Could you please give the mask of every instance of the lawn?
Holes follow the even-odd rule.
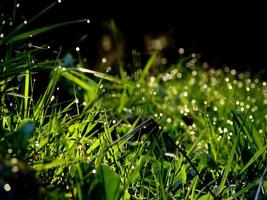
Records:
[[[129,73],[124,69],[123,64],[119,65],[117,74],[99,72],[84,64],[80,50],[73,46],[73,60],[68,57],[45,44],[38,46],[30,42],[32,37],[43,38],[48,31],[78,24],[88,25],[88,19],[66,22],[28,30],[27,26],[46,13],[53,4],[29,20],[11,28],[5,24],[0,25],[0,91],[1,95],[0,106],[0,199],[177,199],[197,199],[201,200],[222,199],[265,199],[267,187],[267,160],[266,156],[267,140],[266,136],[267,126],[267,82],[258,77],[226,67],[218,70],[200,62],[196,54],[180,55],[177,63],[156,65],[160,52],[155,52],[144,62],[134,58],[132,66],[143,66]]]

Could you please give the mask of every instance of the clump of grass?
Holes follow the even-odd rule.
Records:
[[[105,102],[107,108],[113,108],[124,123],[128,124],[131,116],[139,116],[152,117],[157,123],[161,131],[150,138],[149,146],[156,145],[150,150],[155,153],[155,148],[160,149],[161,160],[157,156],[155,162],[165,163],[166,156],[172,155],[175,159],[168,163],[175,163],[180,167],[166,177],[163,167],[160,174],[150,174],[150,180],[158,181],[158,186],[154,185],[155,193],[145,195],[142,190],[138,191],[140,197],[183,198],[231,198],[235,199],[244,198],[252,198],[255,193],[259,179],[266,166],[266,105],[266,82],[251,78],[249,73],[239,73],[233,69],[206,69],[195,62],[195,57],[189,57],[170,67],[165,72],[155,75],[147,76],[152,60],[149,61],[143,71],[137,73],[133,76],[121,77],[131,83],[120,88],[107,86],[107,93]],[[183,149],[192,163],[186,158],[178,147],[170,150],[170,145],[163,136],[167,135]],[[151,182],[142,182],[142,187],[151,189]],[[173,188],[168,184],[171,176],[173,180]],[[166,182],[160,182],[164,176]],[[166,169],[171,170],[170,166]]]
[[[73,23],[64,22],[63,24],[40,28],[33,31],[21,32],[24,25],[18,26],[0,42],[4,58],[0,64],[1,74],[0,131],[0,196],[7,199],[26,198],[38,199],[208,199],[256,199],[265,198],[266,184],[266,129],[267,83],[256,78],[251,78],[248,73],[239,73],[232,69],[216,69],[202,67],[194,56],[181,59],[177,64],[167,66],[159,75],[150,73],[158,54],[154,53],[143,68],[128,76],[120,67],[120,75],[114,76],[87,69],[83,63],[65,68],[60,53],[53,59],[44,61],[39,56],[45,50],[30,48],[21,41],[33,35],[39,34],[64,25]],[[45,72],[49,74],[49,78],[43,91],[38,93],[35,78]],[[64,87],[70,89],[67,101],[62,102],[62,94],[65,95]],[[24,49],[20,53],[14,54],[17,48]]]

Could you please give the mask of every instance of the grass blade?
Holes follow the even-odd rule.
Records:
[[[141,74],[141,76],[138,82],[140,83],[144,81],[145,78],[148,74],[150,69],[154,63],[158,55],[158,52],[155,52],[149,59],[143,70]]]
[[[88,20],[84,19],[81,19],[83,20],[77,20],[66,22],[56,24],[43,27],[39,28],[26,32],[17,35],[11,36],[13,37],[8,37],[4,40],[0,41],[0,45],[4,44],[3,43],[3,42],[7,43],[11,43],[10,44],[20,40],[27,39],[27,38],[35,36],[55,29],[64,27],[64,26],[76,24],[85,22]]]

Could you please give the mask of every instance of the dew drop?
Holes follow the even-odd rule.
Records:
[[[103,64],[107,63],[107,58],[102,58],[102,60],[101,60]]]
[[[18,159],[16,158],[12,158],[11,160],[11,164],[14,165],[18,163]]]
[[[108,68],[107,66],[106,73],[110,72],[112,68],[109,66]]]
[[[81,48],[77,47],[74,49],[78,52],[81,50],[79,49]]]
[[[25,21],[22,23],[27,24],[28,23],[27,20],[23,20]]]
[[[178,51],[179,54],[184,54],[185,51],[184,48],[179,48]]]
[[[87,19],[86,22],[87,23],[89,24],[90,23],[90,19]]]
[[[11,186],[9,184],[5,184],[4,186],[4,190],[7,192],[9,192],[11,190]]]
[[[14,166],[13,168],[12,166],[12,172],[16,173],[17,172],[19,171],[19,167],[18,166]]]
[[[54,97],[56,96],[52,95],[50,101],[51,102],[56,98]]]
[[[39,147],[40,143],[38,142],[36,142],[35,145],[37,147]]]

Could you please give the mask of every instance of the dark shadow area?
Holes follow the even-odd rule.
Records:
[[[103,22],[113,19],[123,35],[123,39],[126,47],[126,55],[133,49],[143,52],[145,48],[144,37],[148,34],[156,37],[161,34],[169,34],[172,39],[172,48],[174,52],[172,56],[175,56],[179,48],[184,48],[187,53],[200,53],[203,62],[207,62],[214,67],[221,67],[227,65],[242,70],[248,70],[252,72],[264,71],[267,64],[266,54],[267,38],[267,14],[263,11],[264,6],[247,4],[235,5],[229,3],[204,5],[190,1],[186,3],[168,1],[160,2],[140,2],[136,1],[114,2],[91,2],[79,0],[74,1],[72,0],[66,1],[62,0],[53,10],[48,12],[37,22],[37,26],[70,20],[88,18],[91,22],[89,26],[80,25],[68,27],[55,31],[48,36],[47,41],[63,47],[67,52],[76,45],[81,46],[81,51],[83,56],[88,58],[90,65],[96,62],[98,44],[105,30],[103,28]],[[18,10],[22,19],[32,16],[37,12],[54,1],[39,1],[28,1],[22,2]],[[81,44],[77,43],[82,35],[88,36]]]

